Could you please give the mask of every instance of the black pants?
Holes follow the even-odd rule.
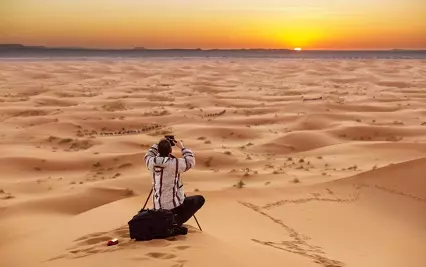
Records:
[[[180,226],[186,222],[204,205],[205,201],[204,197],[200,195],[197,195],[193,196],[185,197],[184,202],[179,206],[171,210],[175,215],[176,217],[176,221],[178,224]]]

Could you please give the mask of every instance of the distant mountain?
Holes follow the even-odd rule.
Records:
[[[260,51],[258,52],[273,51],[293,51],[289,49],[263,49],[259,48],[253,49],[203,49],[199,48],[191,49],[192,48],[185,49],[177,48],[155,49],[151,49],[143,47],[136,47],[132,49],[107,49],[95,48],[73,47],[56,47],[34,46],[27,46],[20,44],[0,44],[0,50],[4,51],[5,50],[13,50],[17,51],[22,50],[48,50],[55,51],[59,50],[64,51],[119,51],[176,51],[234,51],[232,52],[239,51],[249,51],[253,52]]]
[[[35,46],[28,46],[20,44],[0,44],[0,51],[9,50],[19,51],[20,50],[92,50],[92,49],[76,47],[55,47]]]
[[[25,46],[21,44],[0,44],[0,50],[9,50],[32,49],[47,49],[46,47],[42,46]]]

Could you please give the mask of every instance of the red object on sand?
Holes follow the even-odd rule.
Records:
[[[107,246],[117,245],[118,243],[118,239],[111,239],[113,240],[109,240],[107,244]]]

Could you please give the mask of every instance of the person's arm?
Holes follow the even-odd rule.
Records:
[[[184,147],[185,146],[181,143],[183,142],[176,142],[176,146],[181,149],[181,150],[183,157],[178,159],[179,163],[179,173],[185,172],[194,167],[195,165],[195,157],[193,152],[189,149]]]
[[[145,155],[144,159],[147,167],[151,171],[154,164],[154,158],[159,155],[158,148],[158,144],[153,144],[149,149]]]

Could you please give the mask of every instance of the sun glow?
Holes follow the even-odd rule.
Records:
[[[262,48],[271,49],[286,48],[292,51],[358,49],[426,49],[426,21],[424,17],[426,6],[426,0],[348,0],[344,1],[314,0],[293,1],[289,0],[234,0],[174,1],[162,0],[152,1],[118,0],[89,1],[79,0],[0,0],[0,44],[16,43],[54,47],[124,48],[143,47],[152,49],[159,48],[191,48],[214,49]]]
[[[296,47],[298,48],[294,48],[295,51],[302,51],[302,48]]]

